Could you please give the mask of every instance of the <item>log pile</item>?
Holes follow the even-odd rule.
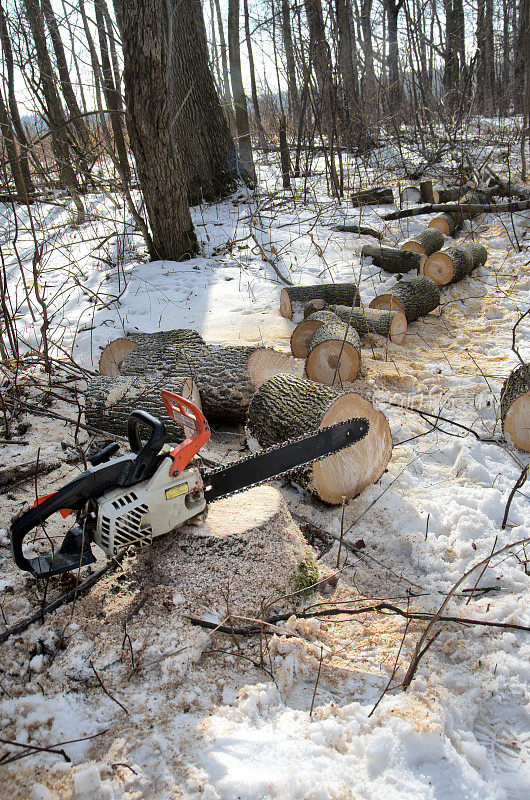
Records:
[[[296,286],[283,288],[280,297],[280,313],[283,318],[292,319],[294,311],[300,310],[310,301],[319,299],[326,304],[345,304],[358,306],[360,302],[360,297],[357,285],[352,283],[342,283],[338,284],[320,284],[308,286]]]
[[[296,472],[296,481],[304,488],[315,494],[323,501],[332,504],[340,504],[344,498],[348,499],[357,495],[368,485],[378,480],[386,469],[392,453],[392,439],[388,423],[383,413],[375,409],[371,403],[354,393],[342,393],[329,387],[316,384],[309,380],[287,375],[278,375],[263,383],[250,404],[247,422],[248,433],[263,447],[274,445],[311,430],[315,430],[352,418],[367,418],[370,425],[369,432],[363,440],[342,451]]]
[[[500,404],[501,418],[503,433],[508,436],[517,448],[525,452],[530,452],[530,363],[520,366],[513,370],[505,381],[501,391]]]

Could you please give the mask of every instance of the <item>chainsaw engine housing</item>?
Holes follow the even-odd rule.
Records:
[[[176,478],[169,476],[170,459],[165,458],[155,473],[150,479],[126,488],[112,490],[94,501],[97,509],[97,521],[95,530],[92,535],[93,540],[107,555],[116,555],[129,546],[150,544],[154,538],[166,534],[203,511],[206,506],[201,475],[198,469],[194,467],[187,468]]]

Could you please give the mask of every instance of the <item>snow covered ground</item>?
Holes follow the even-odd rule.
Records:
[[[186,620],[191,600],[180,592],[178,576],[158,569],[155,549],[137,554],[85,596],[3,645],[0,657],[1,735],[6,740],[63,748],[71,760],[43,751],[2,768],[2,798],[101,800],[172,800],[179,798],[218,800],[327,800],[383,798],[387,800],[520,800],[530,795],[530,641],[528,632],[444,623],[405,693],[400,685],[426,623],[369,612],[348,619],[290,620],[271,637],[262,667],[258,637],[239,641],[194,627]],[[501,440],[498,401],[502,381],[518,361],[511,350],[513,325],[530,304],[529,213],[479,216],[461,235],[485,243],[489,253],[487,265],[443,292],[441,309],[412,325],[402,347],[375,340],[363,348],[363,370],[354,387],[387,413],[396,446],[387,473],[344,509],[345,541],[363,545],[342,552],[339,579],[331,594],[316,593],[299,605],[385,600],[415,611],[436,612],[461,575],[495,551],[530,536],[528,484],[513,497],[506,530],[500,527],[509,495],[529,457]],[[95,372],[101,347],[129,331],[193,326],[209,341],[265,343],[287,351],[293,324],[278,316],[280,281],[271,263],[296,284],[356,279],[365,304],[397,279],[359,261],[362,245],[375,240],[331,229],[344,221],[384,228],[385,244],[400,242],[426,225],[424,216],[383,225],[380,208],[356,210],[325,195],[322,176],[297,181],[293,193],[280,191],[276,164],[261,166],[260,192],[193,210],[203,253],[192,261],[146,263],[141,239],[131,233],[126,211],[104,196],[92,198],[94,218],[79,229],[69,226],[69,212],[49,203],[34,209],[36,235],[43,248],[40,285],[52,314],[49,338],[85,367]],[[530,626],[530,566],[523,544],[494,557],[483,573],[477,569],[450,598],[444,614]],[[18,209],[17,258],[13,209],[1,206],[1,242],[20,338],[39,348],[40,313],[31,290],[34,245]],[[7,493],[1,500],[0,585],[5,627],[29,615],[40,601],[34,583],[13,567],[5,531],[35,490],[27,483]],[[0,466],[54,456],[73,438],[73,426],[31,414],[24,444],[1,444]],[[339,536],[342,510],[317,504],[296,488],[279,486],[291,511]],[[244,444],[242,431],[217,428],[209,448],[213,458],[234,457]],[[232,613],[259,613],[260,595],[248,564],[248,592],[230,599]],[[212,621],[227,616],[223,586],[194,611]],[[67,466],[38,482],[41,492],[52,490],[76,474],[77,467]],[[406,406],[438,413],[475,431],[439,422],[435,428]],[[517,327],[517,343],[525,360],[530,358],[530,317]],[[323,575],[336,573],[337,544],[319,562]],[[51,409],[74,418],[72,407],[58,400]],[[18,257],[34,304],[27,307]],[[92,663],[112,697],[102,692]],[[65,589],[62,584],[49,590],[55,596]],[[389,681],[391,687],[371,714]]]

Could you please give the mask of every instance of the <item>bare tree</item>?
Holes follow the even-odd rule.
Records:
[[[248,111],[242,76],[240,52],[240,20],[239,15],[240,9],[239,0],[228,0],[228,40],[231,84],[235,110],[239,158],[242,171],[249,176],[251,180],[255,180],[255,170],[251,143]]]

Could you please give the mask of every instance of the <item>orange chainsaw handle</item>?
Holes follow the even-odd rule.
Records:
[[[185,427],[193,427],[193,434],[172,450],[169,454],[173,461],[170,471],[171,477],[177,477],[185,468],[206,442],[210,439],[211,433],[206,419],[200,410],[191,402],[173,392],[162,390],[161,394],[168,415],[175,421],[180,423]]]

